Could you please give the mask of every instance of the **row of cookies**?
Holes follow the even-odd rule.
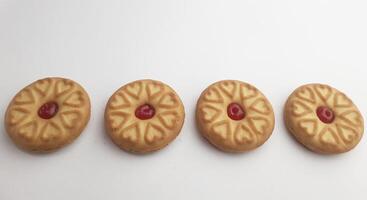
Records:
[[[80,135],[88,123],[91,113],[90,99],[86,91],[77,83],[71,80],[62,78],[46,78],[33,82],[17,93],[9,105],[5,115],[5,127],[8,134],[15,144],[23,149],[34,152],[49,152],[60,148],[70,143]],[[170,87],[162,82],[151,80],[139,80],[120,87],[110,98],[105,108],[105,127],[113,142],[121,148],[127,151],[137,153],[145,153],[155,151],[164,147],[174,140],[180,132],[184,124],[185,112],[183,104],[176,92]],[[196,122],[201,134],[213,145],[226,152],[244,152],[257,148],[266,142],[273,132],[275,121],[273,109],[265,95],[252,85],[240,81],[230,80],[215,82],[203,91],[197,103],[196,114]],[[325,154],[333,154],[346,152],[354,148],[361,140],[364,130],[363,117],[353,102],[343,93],[329,86],[320,84],[309,84],[297,88],[289,97],[285,105],[284,118],[286,126],[292,135],[303,145],[314,152]]]

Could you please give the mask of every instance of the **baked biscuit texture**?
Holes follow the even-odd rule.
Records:
[[[109,135],[114,143],[124,150],[135,153],[146,153],[158,150],[164,147],[174,140],[179,134],[184,123],[185,114],[184,107],[179,97],[173,89],[167,85],[161,82],[153,80],[138,80],[123,86],[114,93],[110,98],[106,106],[105,113],[105,126]]]
[[[90,115],[90,101],[87,93],[79,84],[71,80],[62,78],[46,78],[37,81],[27,86],[18,93],[9,104],[5,116],[5,127],[10,137],[16,145],[28,151],[37,152],[46,152],[58,149],[70,143],[79,136],[89,121]]]
[[[309,84],[297,88],[289,97],[285,105],[284,116],[286,126],[292,134],[299,142],[312,151],[323,154],[336,154],[346,152],[354,148],[361,140],[364,130],[364,121],[360,112],[356,106],[345,94],[330,86],[322,84]]]
[[[274,113],[271,105],[267,99],[258,89],[251,85],[240,81],[230,80],[224,80],[213,84],[203,91],[197,103],[196,114],[196,119],[198,127],[202,135],[212,144],[223,151],[230,152],[245,152],[256,148],[265,143],[272,133],[274,126]]]

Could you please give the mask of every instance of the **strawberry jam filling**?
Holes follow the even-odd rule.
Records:
[[[155,114],[155,110],[154,107],[148,104],[144,104],[140,106],[135,110],[135,116],[139,119],[143,120],[147,120],[153,118]]]
[[[335,118],[334,112],[328,107],[324,106],[321,106],[317,108],[316,112],[319,119],[323,122],[328,124],[333,122]]]
[[[241,105],[237,103],[232,103],[228,105],[227,110],[228,117],[232,119],[233,120],[240,120],[244,119],[246,114],[245,115],[245,111]]]
[[[55,102],[47,102],[40,107],[38,111],[38,116],[41,118],[46,119],[50,119],[54,117],[57,113],[59,109],[59,107],[57,103]]]

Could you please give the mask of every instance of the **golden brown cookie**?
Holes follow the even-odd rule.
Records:
[[[274,128],[274,113],[271,105],[265,96],[257,89],[253,86],[243,82],[232,80],[225,80],[213,84],[206,89],[201,95],[197,103],[196,116],[199,129],[202,134],[208,141],[221,150],[229,152],[242,152],[251,150],[256,148],[263,144],[270,136]]]
[[[352,149],[358,144],[362,137],[364,130],[364,125],[363,118],[357,107],[354,104],[345,94],[327,85],[319,84],[308,84],[298,88],[291,94],[286,103],[285,108],[285,122],[288,129],[298,141],[309,149],[315,152],[325,154],[334,154],[346,152]]]
[[[126,151],[138,153],[145,153],[155,151],[164,147],[174,140],[181,130],[183,125],[185,116],[184,107],[180,99],[174,90],[167,85],[161,82],[153,80],[139,80],[123,86],[114,93],[110,98],[107,104],[105,112],[105,124],[107,131],[114,143]]]
[[[6,112],[5,119],[5,126],[8,133],[14,143],[25,150],[39,152],[45,152],[55,150],[62,147],[71,142],[79,136],[89,121],[90,115],[90,101],[88,95],[82,87],[77,83],[71,80],[60,78],[46,78],[37,81],[29,85],[20,91],[13,99],[10,103]]]

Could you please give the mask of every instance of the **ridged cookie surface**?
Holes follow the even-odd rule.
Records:
[[[107,104],[105,112],[105,123],[107,131],[115,144],[127,151],[137,153],[145,153],[155,151],[164,147],[174,140],[179,133],[183,125],[185,116],[184,107],[180,99],[174,90],[167,85],[161,82],[153,80],[139,80],[125,85],[116,91],[110,98]]]
[[[208,87],[201,95],[198,101],[196,112],[197,123],[201,133],[208,141],[221,150],[229,152],[242,152],[254,149],[263,144],[271,136],[274,126],[274,115],[272,107],[268,100],[260,91],[250,84],[239,81],[231,80],[227,80],[217,82]]]
[[[291,94],[286,103],[285,108],[285,122],[288,129],[298,141],[309,149],[315,152],[325,154],[333,154],[346,152],[352,149],[358,144],[362,137],[364,129],[364,125],[363,118],[360,112],[353,102],[343,93],[327,85],[319,84],[308,84],[298,88]]]
[[[71,80],[62,78],[46,78],[37,81],[29,85],[20,91],[13,99],[10,103],[6,112],[5,119],[5,126],[8,133],[12,140],[20,147],[26,150],[40,152],[45,152],[58,149],[71,142],[79,136],[89,121],[90,115],[90,101],[88,95],[82,87],[77,83]]]

